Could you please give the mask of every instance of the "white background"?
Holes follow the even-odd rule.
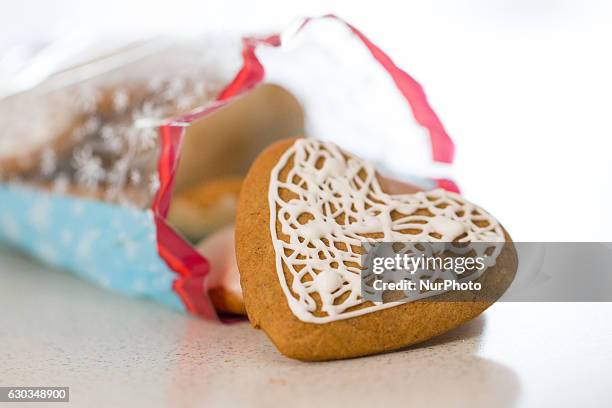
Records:
[[[15,50],[14,45],[54,39],[85,42],[101,36],[124,40],[160,33],[191,34],[206,31],[278,31],[298,17],[333,12],[357,26],[424,86],[431,102],[457,146],[455,177],[467,197],[483,206],[499,218],[516,240],[612,241],[612,218],[610,214],[612,161],[611,151],[612,126],[609,119],[612,93],[610,40],[612,36],[612,9],[606,1],[518,0],[487,0],[407,2],[304,1],[138,1],[4,1],[0,21],[0,50]],[[0,80],[10,83],[13,76],[9,70]]]

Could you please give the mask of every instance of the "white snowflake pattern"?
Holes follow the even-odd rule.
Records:
[[[146,101],[139,108],[135,109],[132,115],[133,122],[137,122],[142,119],[158,119],[164,116],[164,113],[160,104],[157,104],[152,101]]]
[[[61,244],[65,247],[70,247],[73,241],[73,232],[68,229],[64,229],[60,234],[60,240]]]
[[[76,257],[82,260],[89,260],[91,257],[93,249],[93,245],[97,239],[101,236],[100,232],[96,230],[90,230],[85,232],[78,242],[76,249]]]
[[[106,180],[109,184],[106,194],[107,198],[110,199],[116,198],[117,196],[125,186],[127,179],[127,175],[130,168],[130,156],[123,156],[113,164],[111,169],[107,175]]]
[[[137,151],[145,151],[150,150],[156,146],[157,142],[157,133],[155,129],[151,127],[140,128],[134,127],[128,130],[127,134],[128,142],[131,147]]]
[[[182,94],[183,94],[187,84],[186,79],[178,77],[170,81],[167,87],[162,93],[162,97],[170,101],[175,99]]]
[[[57,194],[64,194],[68,189],[70,182],[69,178],[66,174],[62,173],[58,174],[54,177],[52,188],[52,191]]]
[[[101,123],[100,119],[95,117],[91,117],[86,120],[84,124],[76,128],[73,132],[71,136],[75,141],[82,141],[99,130]]]
[[[95,112],[97,107],[100,94],[98,90],[93,87],[81,87],[75,95],[75,103],[78,109],[85,113],[91,113]]]
[[[177,108],[183,111],[187,110],[195,106],[195,104],[196,98],[193,96],[188,94],[184,94],[179,96],[178,96],[175,103]]]
[[[84,127],[87,133],[93,133],[99,130],[99,129],[101,125],[101,121],[99,118],[95,117],[91,117],[86,120]]]
[[[85,214],[85,206],[83,202],[76,200],[73,204],[71,210],[72,215],[76,217],[79,217]]]
[[[119,129],[115,126],[108,125],[104,125],[100,131],[100,135],[103,141],[105,147],[109,152],[116,153],[120,153],[124,146],[124,142]]]
[[[113,108],[114,108],[116,112],[122,113],[123,112],[128,108],[129,104],[129,97],[128,93],[124,90],[122,89],[118,89],[120,90],[115,91],[113,95]]]
[[[155,195],[159,189],[160,185],[160,182],[158,173],[157,172],[152,175],[151,176],[149,183],[149,192],[153,195]]]
[[[142,179],[141,173],[139,170],[135,169],[132,169],[130,173],[130,183],[135,186],[139,185]]]
[[[208,91],[207,83],[204,81],[196,81],[196,82],[193,86],[193,90],[195,94],[198,98],[201,98],[207,95]]]
[[[159,91],[164,85],[165,80],[161,77],[157,76],[152,78],[148,81],[147,86],[148,90],[155,93]]]
[[[121,248],[122,248],[125,255],[128,259],[132,259],[136,257],[139,249],[139,244],[124,233],[121,233],[118,237],[118,241]]]
[[[163,273],[165,274],[159,276],[154,279],[152,283],[155,288],[159,289],[170,288],[173,278],[173,276],[167,273]],[[159,267],[152,265],[149,267],[149,271],[153,274],[159,274],[161,271]]]
[[[141,279],[140,278],[135,280],[134,281],[132,284],[132,288],[135,292],[140,293],[141,293],[145,292],[147,287],[146,286],[145,282]]]
[[[76,173],[77,184],[90,189],[95,189],[105,178],[105,171],[103,167],[101,158],[94,155],[90,146],[84,146],[84,147],[76,150],[73,155],[72,163]]]
[[[145,87],[122,86],[128,78],[118,78],[105,84],[102,77],[63,89],[68,102],[69,113],[80,120],[80,124],[74,127],[68,156],[52,147],[41,152],[38,158],[36,177],[50,181],[54,193],[61,194],[72,193],[72,185],[93,190],[99,190],[103,200],[121,205],[126,204],[142,209],[150,206],[152,196],[160,188],[154,164],[158,159],[160,142],[157,128],[163,120],[207,103],[221,87],[217,83],[218,77],[228,79],[218,73],[219,61],[206,53],[190,52],[188,64],[177,64],[177,69],[159,69],[153,68],[136,81]],[[30,165],[31,158],[25,158],[23,164]],[[204,53],[208,59],[202,57]]]
[[[144,217],[141,217],[141,226],[142,226],[144,230],[146,230],[148,235],[150,236],[151,235],[155,236],[156,232],[155,223],[155,217],[152,210],[150,209],[149,209],[144,212]]]
[[[49,228],[50,223],[51,203],[47,198],[41,198],[34,201],[29,213],[29,220],[31,224],[39,233]]]
[[[84,140],[88,134],[85,126],[79,126],[73,131],[71,136],[73,140],[77,141],[78,142]]]

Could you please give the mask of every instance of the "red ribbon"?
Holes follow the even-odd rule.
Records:
[[[158,167],[160,186],[152,205],[157,233],[158,254],[178,276],[173,284],[173,288],[189,312],[211,319],[218,319],[217,314],[207,294],[205,278],[209,272],[209,263],[183,238],[170,227],[166,221],[185,127],[173,124],[174,121],[191,122],[208,114],[225,104],[231,99],[248,91],[264,80],[266,70],[255,54],[256,48],[261,45],[277,47],[281,45],[281,38],[278,34],[263,38],[244,38],[242,52],[243,66],[235,77],[218,96],[216,104],[203,110],[181,117],[160,127],[161,151]],[[454,145],[439,119],[430,106],[420,84],[398,67],[393,62],[385,53],[357,29],[334,15],[326,15],[318,19],[330,18],[345,24],[364,44],[373,56],[391,76],[397,87],[408,103],[417,122],[428,130],[431,142],[433,161],[452,164],[454,153]],[[456,184],[449,179],[436,179],[437,187],[453,191],[458,191]],[[307,18],[297,31],[302,29],[310,22],[317,19]]]

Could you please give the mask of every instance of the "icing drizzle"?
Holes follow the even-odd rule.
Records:
[[[309,138],[298,140],[284,153],[271,173],[269,192],[270,226],[273,245],[275,250],[277,274],[291,310],[300,320],[313,323],[323,323],[352,317],[399,305],[406,302],[373,303],[362,300],[360,293],[361,255],[356,248],[367,242],[504,242],[504,233],[498,222],[482,209],[466,201],[457,194],[441,190],[395,195],[385,193],[378,182],[375,169],[371,164],[346,154],[333,144]],[[482,272],[465,278],[471,280],[479,277]],[[494,265],[496,253],[490,259]]]

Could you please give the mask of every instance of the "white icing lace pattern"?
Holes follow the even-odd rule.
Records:
[[[270,225],[272,240],[276,255],[276,266],[279,279],[291,310],[303,322],[324,323],[356,316],[399,305],[401,302],[376,303],[355,309],[364,303],[360,293],[361,255],[352,248],[369,242],[504,242],[504,233],[498,222],[483,210],[466,201],[457,194],[442,190],[396,195],[383,192],[372,165],[342,152],[337,146],[314,139],[300,139],[286,151],[272,170],[269,189]],[[462,279],[474,280],[481,275],[482,271]],[[415,214],[419,210],[428,210],[433,216]],[[497,253],[493,253],[487,266],[494,264]],[[400,231],[408,229],[421,232],[412,235]],[[308,221],[299,220],[301,214],[307,214]],[[393,212],[401,213],[394,221],[391,216]],[[283,266],[287,269],[290,279],[286,279]],[[277,222],[283,235],[277,235]]]

